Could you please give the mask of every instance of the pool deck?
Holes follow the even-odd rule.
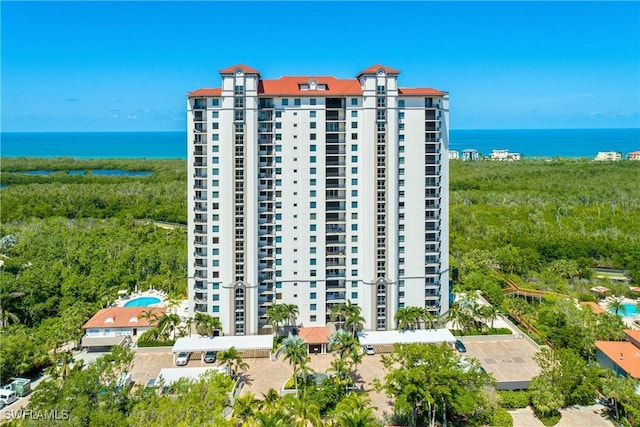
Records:
[[[621,300],[623,304],[630,304],[635,306],[636,304],[640,303],[640,298],[634,300],[634,299],[626,297],[619,296],[619,297],[614,296],[610,296],[599,301],[599,305],[610,313],[608,308],[608,304],[613,300]],[[626,315],[621,316],[621,320],[629,327],[632,329],[640,329],[640,313],[636,308],[636,313],[630,316]]]
[[[147,291],[134,293],[129,296],[123,298],[123,297],[118,298],[115,302],[115,306],[120,307],[124,307],[128,303],[136,299],[143,298],[158,298],[160,301],[154,304],[148,305],[148,307],[166,307],[166,300],[167,296],[164,292],[156,290]]]

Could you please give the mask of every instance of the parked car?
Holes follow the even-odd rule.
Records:
[[[374,355],[375,353],[375,351],[373,345],[364,345],[363,347],[367,355]]]
[[[176,366],[183,366],[187,365],[190,355],[190,353],[184,352],[180,352],[176,358],[175,362]]]
[[[456,340],[455,345],[456,351],[457,349],[460,353],[464,353],[466,352],[466,348],[464,344],[460,340]]]
[[[204,358],[204,362],[207,363],[214,363],[216,359],[216,352],[214,351],[207,351],[205,354]]]
[[[4,388],[0,390],[0,407],[8,406],[9,405],[16,401],[18,397],[17,395],[13,390]]]

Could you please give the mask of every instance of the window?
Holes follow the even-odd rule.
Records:
[[[217,313],[219,312],[219,306],[215,305],[213,306],[212,307],[212,312]]]
[[[358,248],[356,247],[352,247],[351,249],[351,253],[353,254],[357,254],[358,252]]]
[[[310,136],[310,140],[316,140],[316,135],[315,133],[311,133]]]
[[[398,107],[400,108],[404,108],[405,106],[405,100],[398,100]]]
[[[354,209],[358,207],[358,205],[357,201],[353,201],[351,204]]]
[[[316,254],[317,252],[317,248],[313,247],[311,247],[310,250],[310,254]]]
[[[316,163],[316,156],[310,156],[310,163]]]
[[[310,261],[310,265],[316,265],[317,263],[317,259],[313,258],[311,258]]]
[[[310,186],[315,186],[316,184],[316,179],[310,179]],[[311,218],[314,219],[316,218]]]
[[[316,304],[310,304],[310,309],[311,311],[315,311],[316,309]]]
[[[353,129],[357,129],[358,125],[357,127],[357,122],[351,122],[351,128]]]
[[[316,111],[310,111],[310,118],[316,118]]]
[[[310,129],[316,129],[316,122],[310,122]]]
[[[287,106],[289,105],[288,100],[287,98],[283,98],[282,100],[282,104],[283,106]]]
[[[316,322],[317,320],[317,316],[315,315],[310,315],[310,322]]]
[[[311,190],[310,193],[310,197],[316,197],[316,190]]]
[[[358,191],[356,190],[352,190],[351,193],[352,197],[357,197],[358,195]]]
[[[405,135],[401,134],[399,136],[399,141],[403,142],[404,140],[405,142]]]
[[[351,111],[351,117],[355,118],[356,117],[358,116],[358,112],[356,110],[352,110],[354,111]]]
[[[353,265],[357,265],[358,264],[358,260],[357,258],[353,258],[351,261],[352,266]]]
[[[219,116],[219,112],[217,111],[213,111],[212,114],[212,118],[218,118]]]
[[[310,270],[310,276],[313,277],[317,276],[317,271],[315,270]]]
[[[275,140],[282,140],[282,134],[275,134]]]
[[[357,231],[358,229],[358,225],[356,224],[352,224],[351,226],[351,230],[353,231]]]
[[[358,168],[356,167],[352,167],[351,171],[353,175],[354,174],[357,174],[358,172]]]
[[[316,236],[310,236],[310,241],[311,243],[315,243],[316,241]]]
[[[352,178],[351,183],[352,185],[357,186],[358,184],[358,179],[356,178]]]
[[[282,145],[275,145],[275,151],[277,152],[281,152],[282,150]]]
[[[310,150],[311,152],[315,152],[316,150],[316,146],[317,145],[314,144],[310,145]]]
[[[310,231],[316,231],[317,227],[317,225],[315,224],[310,224]]]
[[[351,159],[352,162],[355,163],[358,161],[358,156],[352,156]]]
[[[310,202],[310,207],[311,209],[315,209],[316,207],[316,202]]]
[[[358,146],[354,144],[355,145],[351,145],[351,150],[353,151],[357,151],[358,147]]]
[[[316,168],[310,168],[310,174],[316,174]]]
[[[236,85],[234,89],[234,94],[237,95],[242,95],[244,92],[244,87],[241,85]]]
[[[310,299],[314,300],[315,298],[316,300],[317,294],[315,292],[311,292],[313,293],[310,293]]]
[[[218,141],[219,139],[219,134],[212,134],[212,140],[214,141]]]
[[[310,284],[310,288],[316,288],[316,283],[315,281],[311,281]]]
[[[212,129],[216,130],[219,129],[219,124],[217,122],[213,122],[212,125]]]
[[[276,122],[275,124],[275,128],[277,129],[281,129],[282,127],[282,122]]]
[[[301,104],[301,99],[299,98],[295,98],[294,101],[294,105],[296,106],[300,106]]]
[[[357,140],[358,136],[358,134],[356,133],[352,133],[351,135],[351,139],[353,140]]]
[[[282,116],[282,111],[276,111],[275,113],[275,117],[277,118],[281,118]]]
[[[353,106],[357,106],[358,104],[358,98],[351,98],[351,105]]]
[[[351,298],[353,299],[357,299],[358,295],[358,293],[356,292],[352,292],[351,294]]]
[[[212,174],[215,175],[219,175],[219,169],[217,168],[213,168],[212,170]]]
[[[318,101],[314,98],[310,98],[310,105],[316,105],[316,101]]]
[[[384,95],[385,93],[385,87],[382,85],[378,85],[376,89],[377,94],[380,95]]]
[[[351,275],[353,276],[357,276],[358,274],[358,270],[351,270]]]
[[[316,220],[316,213],[310,213],[310,220]]]

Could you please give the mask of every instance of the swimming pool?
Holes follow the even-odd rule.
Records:
[[[619,311],[619,315],[626,318],[632,318],[639,314],[640,314],[640,312],[637,307],[636,303],[623,303],[624,311]],[[613,313],[614,311],[610,308],[609,307],[609,312]]]
[[[156,297],[140,297],[131,300],[124,304],[124,307],[147,307],[161,302],[161,299]]]

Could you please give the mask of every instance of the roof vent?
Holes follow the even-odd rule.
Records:
[[[620,352],[619,360],[624,360],[624,357],[623,352]]]

